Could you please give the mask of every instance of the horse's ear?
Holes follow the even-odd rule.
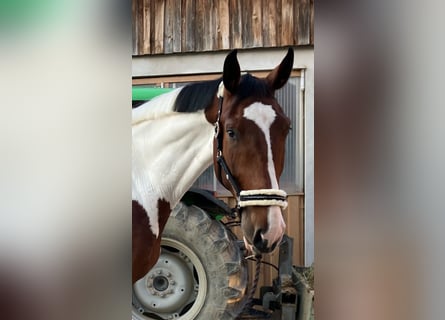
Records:
[[[266,80],[269,84],[271,88],[275,90],[279,89],[285,85],[290,75],[293,66],[294,54],[293,49],[289,47],[287,54],[279,65],[275,69],[270,72],[266,78]]]
[[[230,93],[234,94],[237,90],[240,80],[240,67],[237,58],[237,50],[235,49],[228,54],[226,58],[224,63],[223,74],[223,81],[225,89],[229,91]]]

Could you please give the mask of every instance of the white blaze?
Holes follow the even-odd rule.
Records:
[[[264,134],[267,146],[267,156],[268,162],[267,166],[272,189],[279,189],[278,181],[277,181],[272,151],[270,135],[270,128],[276,117],[276,113],[271,105],[266,105],[260,102],[256,102],[244,109],[244,117],[252,121],[261,129]],[[269,227],[267,233],[263,235],[263,239],[267,239],[270,245],[280,240],[284,232],[285,226],[280,207],[276,206],[270,206],[268,213],[268,221]]]
[[[270,127],[275,120],[276,114],[272,107],[272,106],[257,102],[244,109],[244,117],[248,119],[253,121],[263,132],[265,136],[267,147],[268,169],[270,180],[272,184],[271,189],[278,189],[278,183],[276,179],[275,169],[273,159],[271,146],[270,135]]]

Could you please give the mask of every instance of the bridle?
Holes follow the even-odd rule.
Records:
[[[236,180],[232,174],[223,156],[223,130],[221,130],[221,117],[223,102],[224,86],[222,81],[219,86],[217,94],[218,100],[218,108],[217,119],[215,123],[216,156],[216,160],[219,167],[219,180],[222,181],[221,171],[224,171],[226,178],[230,184],[236,195],[237,206],[233,210],[239,213],[241,208],[249,206],[281,206],[284,210],[287,206],[287,196],[286,192],[280,189],[263,189],[241,190]]]

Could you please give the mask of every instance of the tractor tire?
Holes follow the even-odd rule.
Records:
[[[190,206],[180,203],[172,212],[162,236],[161,247],[161,255],[156,265],[148,272],[146,276],[133,285],[133,301],[132,320],[158,319],[203,320],[224,320],[235,319],[242,310],[247,299],[248,271],[235,236],[219,222],[210,218],[205,211],[195,206]]]

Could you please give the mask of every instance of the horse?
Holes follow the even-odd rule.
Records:
[[[248,74],[241,75],[236,48],[225,57],[222,78],[190,84],[159,96],[132,110],[132,284],[146,275],[156,263],[160,254],[161,235],[171,212],[199,175],[213,163],[215,175],[221,184],[231,192],[237,201],[236,209],[241,217],[241,227],[246,248],[258,254],[271,253],[281,241],[286,227],[281,210],[287,206],[286,193],[279,188],[278,181],[284,167],[285,140],[292,124],[274,97],[274,92],[284,86],[288,80],[293,66],[294,54],[290,47],[283,60],[264,78],[258,78]]]

